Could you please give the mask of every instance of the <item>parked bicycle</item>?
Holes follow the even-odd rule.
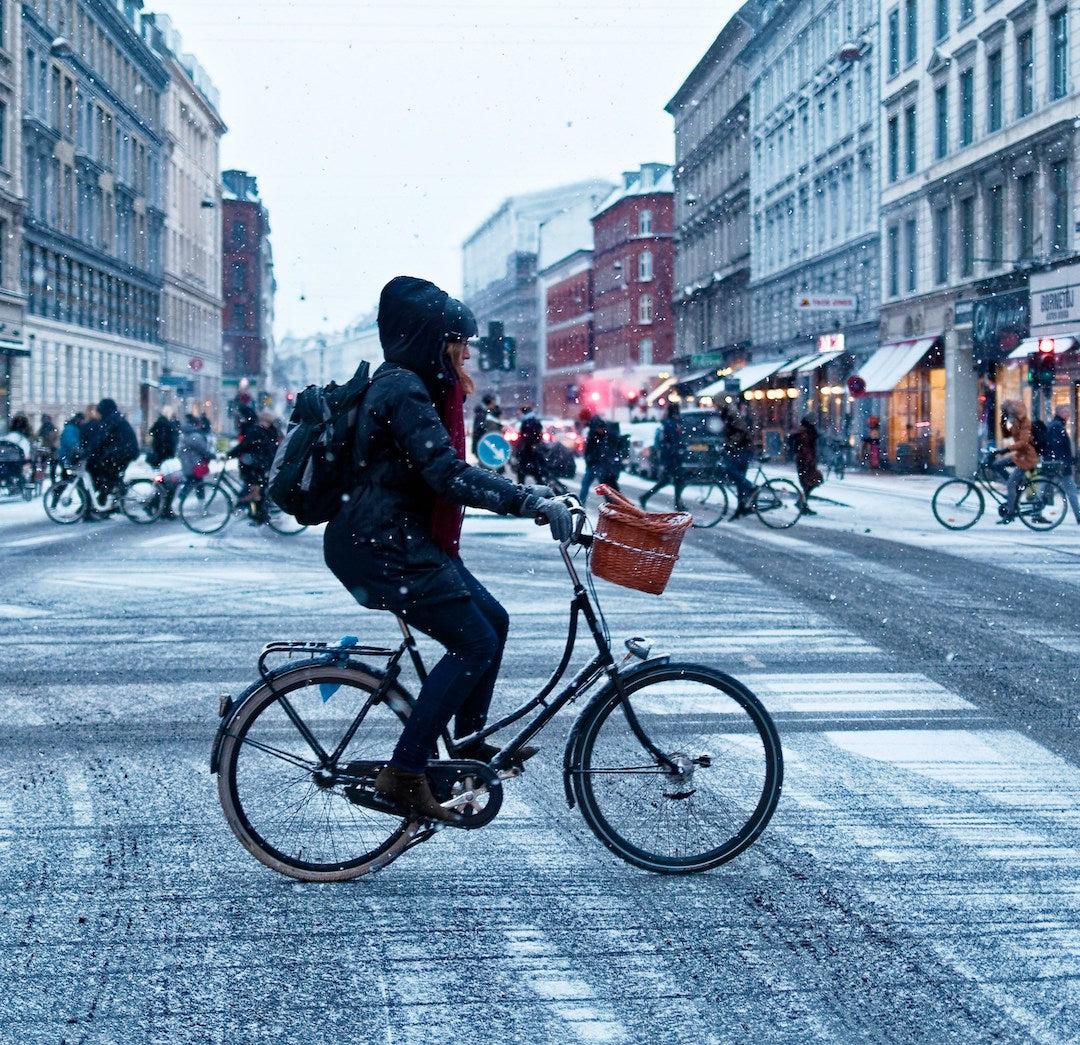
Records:
[[[754,489],[750,495],[749,506],[762,523],[771,528],[789,528],[797,522],[805,509],[805,500],[799,487],[790,480],[782,478],[770,478],[763,472],[763,464],[770,459],[766,454],[757,459],[757,469],[751,480]],[[740,502],[734,481],[717,465],[711,477],[705,481],[693,481],[686,486],[683,493],[683,502],[692,515],[694,528],[712,528]]]
[[[139,524],[152,523],[161,513],[161,501],[153,480],[144,478],[127,481],[122,476],[104,498],[99,497],[87,472],[84,461],[64,468],[60,477],[44,494],[43,503],[46,514],[51,521],[61,525],[69,525],[83,520],[91,513],[101,516],[107,516],[119,511],[132,522]]]
[[[974,526],[984,514],[987,499],[1002,506],[1008,498],[1005,490],[997,484],[1002,481],[990,471],[990,464],[994,458],[993,446],[980,451],[977,471],[971,479],[955,478],[946,480],[936,490],[932,499],[932,511],[938,523],[951,530],[964,530]],[[1057,483],[1039,474],[1027,480],[1020,489],[1017,505],[1017,515],[1022,523],[1032,530],[1045,531],[1054,529],[1065,517],[1068,507],[1064,491]]]
[[[743,852],[764,830],[779,800],[783,770],[781,743],[771,717],[757,698],[738,680],[710,667],[651,656],[644,638],[628,638],[622,663],[614,659],[603,614],[578,577],[572,553],[591,544],[580,503],[571,496],[563,498],[575,517],[574,537],[558,546],[573,589],[566,645],[552,676],[534,697],[477,733],[455,740],[444,730],[441,756],[429,760],[427,773],[438,801],[462,814],[460,829],[477,829],[489,823],[501,809],[504,782],[522,773],[514,757],[564,706],[592,693],[571,730],[563,756],[563,782],[568,805],[577,805],[597,838],[623,860],[650,871],[680,875],[714,868]],[[402,641],[396,648],[365,645],[350,637],[333,646],[323,642],[271,642],[257,662],[260,678],[237,699],[221,698],[221,721],[210,756],[228,826],[252,855],[277,872],[306,881],[343,881],[377,870],[436,832],[431,823],[410,818],[374,789],[374,780],[390,754],[415,701],[399,680],[406,655],[421,682],[427,673],[410,628],[399,618]],[[524,723],[490,763],[457,757],[461,747],[490,737],[515,723]],[[555,694],[570,662],[581,617],[595,642],[596,654]],[[306,658],[271,669],[267,661],[278,656]]]
[[[252,522],[267,525],[278,534],[295,535],[307,528],[285,513],[266,496],[260,504],[239,504],[245,493],[245,488],[241,479],[227,470],[227,464],[223,462],[216,475],[197,480],[185,481],[178,496],[178,513],[184,525],[194,532],[205,535],[216,533],[223,529],[235,513],[247,514]]]
[[[842,438],[825,436],[822,440],[822,452],[819,459],[819,465],[823,467],[824,482],[834,475],[838,480],[844,480],[850,448],[847,441]]]

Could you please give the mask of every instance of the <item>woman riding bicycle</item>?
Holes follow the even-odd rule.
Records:
[[[568,540],[573,528],[569,510],[543,487],[523,488],[502,476],[465,463],[464,397],[475,388],[463,365],[469,357],[468,339],[478,333],[475,318],[467,307],[428,281],[402,276],[389,281],[381,294],[377,323],[386,362],[375,372],[360,409],[353,451],[358,484],[324,534],[324,556],[330,569],[362,606],[394,612],[448,650],[425,680],[390,761],[375,780],[376,789],[399,805],[426,818],[455,822],[460,818],[442,807],[431,793],[424,769],[440,734],[454,716],[454,736],[466,736],[484,726],[510,623],[506,611],[463,565],[459,552],[463,506],[489,509],[500,514],[547,519],[555,539]],[[490,760],[499,750],[481,742],[459,751],[461,757]],[[518,759],[528,758],[535,749],[521,748]]]
[[[1007,448],[995,451],[995,455],[1007,459],[1002,461],[994,461],[990,466],[992,471],[1004,477],[1006,460],[1015,466],[1007,477],[1007,502],[999,508],[999,525],[1007,524],[1015,518],[1021,488],[1027,480],[1026,472],[1037,467],[1039,460],[1035,448],[1030,418],[1022,402],[1008,398],[1002,405],[1002,428],[1004,436],[1012,438],[1012,444]]]

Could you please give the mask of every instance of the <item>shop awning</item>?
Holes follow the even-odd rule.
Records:
[[[0,338],[0,352],[12,356],[28,357],[32,354],[23,341],[16,341],[8,339]]]
[[[716,378],[717,368],[712,367],[706,370],[686,375],[680,375],[675,383],[674,390],[681,396],[697,395],[704,386],[713,382]]]
[[[815,351],[788,361],[774,374],[777,378],[792,377],[802,373],[809,373],[817,369],[842,355],[843,351],[833,351],[825,352]]]
[[[775,372],[774,376],[781,378],[793,376],[799,368],[817,357],[818,353],[814,352],[787,360]]]
[[[887,343],[882,345],[859,370],[858,374],[865,383],[865,394],[890,394],[899,381],[918,365],[939,340],[938,336],[924,338]]]
[[[1032,337],[1024,340],[1006,358],[1006,363],[1015,363],[1026,359],[1037,352],[1040,340],[1044,339]],[[1075,349],[1078,344],[1078,336],[1064,335],[1056,335],[1051,339],[1055,341],[1055,355]]]
[[[745,366],[730,376],[738,380],[740,393],[745,392],[757,386],[775,374],[787,361],[782,359]],[[724,383],[720,382],[721,391]]]
[[[677,376],[671,376],[664,380],[647,394],[645,401],[647,405],[652,405],[674,387],[679,380]]]

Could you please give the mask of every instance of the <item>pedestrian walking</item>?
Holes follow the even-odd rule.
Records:
[[[543,427],[531,405],[523,406],[516,450],[517,462],[517,478],[519,484],[524,484],[527,477],[531,476],[537,485],[544,485],[547,481],[547,464],[543,450]]]
[[[816,511],[809,507],[809,500],[812,490],[823,484],[824,478],[817,466],[817,446],[819,435],[817,428],[811,417],[807,415],[802,418],[799,425],[789,433],[787,442],[789,450],[795,462],[798,478],[803,492],[802,513],[806,515],[817,515]]]
[[[471,436],[471,449],[473,457],[476,458],[479,441],[488,430],[487,423],[489,416],[496,405],[495,396],[489,393],[484,395],[474,409]]]
[[[58,450],[58,460],[61,468],[64,469],[73,467],[78,457],[83,425],[87,416],[81,411],[77,411],[65,422],[60,435]]]
[[[883,468],[884,464],[881,451],[880,424],[880,417],[873,415],[867,419],[867,428],[860,445],[860,457],[864,465],[872,470],[879,470]]]
[[[12,417],[8,432],[0,436],[3,441],[13,444],[19,448],[25,461],[29,462],[31,453],[31,430],[28,418],[22,413],[17,413]]]
[[[509,628],[509,614],[464,565],[459,552],[464,505],[503,514],[549,521],[553,538],[568,540],[573,530],[569,510],[538,487],[524,488],[493,472],[465,463],[464,401],[474,384],[464,365],[470,357],[468,341],[478,330],[471,310],[432,283],[411,277],[396,277],[382,290],[376,322],[386,362],[377,369],[360,408],[353,449],[356,460],[365,462],[360,484],[325,529],[324,552],[327,565],[358,602],[370,608],[390,610],[448,650],[426,677],[389,762],[377,776],[374,787],[401,807],[427,819],[456,822],[459,815],[443,808],[433,796],[424,769],[439,735],[453,717],[455,737],[468,736],[485,723]],[[478,741],[461,750],[462,757],[491,760],[499,749]],[[517,754],[522,761],[536,751],[525,746]]]
[[[602,477],[607,458],[607,424],[598,414],[592,414],[586,424],[583,454],[585,469],[579,498],[583,506],[587,501],[588,495],[594,483],[605,481]]]
[[[1067,430],[1067,424],[1071,414],[1071,407],[1066,404],[1059,404],[1055,409],[1053,418],[1047,427],[1046,436],[1046,451],[1042,464],[1044,474],[1059,484],[1065,492],[1077,523],[1080,524],[1080,500],[1075,479],[1075,457],[1072,443]]]
[[[48,468],[50,481],[55,481],[55,476],[58,457],[59,431],[50,414],[42,413],[37,436],[37,441],[43,464]]]
[[[683,464],[685,457],[680,419],[680,410],[678,404],[670,403],[655,436],[654,445],[658,463],[658,481],[640,497],[640,506],[646,509],[648,500],[666,485],[673,485],[676,511],[684,511],[683,496],[684,485]]]
[[[736,488],[738,502],[732,516],[733,520],[751,513],[751,500],[754,488],[746,476],[751,456],[751,439],[749,427],[736,408],[728,403],[724,403],[718,412],[723,423],[724,446],[721,454],[720,465],[721,471],[732,480]]]
[[[166,405],[150,428],[151,449],[147,456],[147,463],[154,468],[158,467],[163,461],[176,456],[181,430],[181,424],[175,417],[175,412],[172,406]]]

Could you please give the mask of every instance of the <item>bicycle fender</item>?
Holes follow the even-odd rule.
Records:
[[[584,723],[588,717],[588,713],[599,703],[606,702],[614,691],[614,683],[610,680],[587,703],[575,720],[566,741],[563,760],[563,778],[565,795],[569,808],[573,809],[575,804],[571,782],[571,776],[576,769],[579,761],[577,754]],[[629,670],[620,673],[620,679],[630,680],[659,666],[668,664],[671,659],[670,655],[662,655],[643,662]]]
[[[267,679],[260,679],[250,685],[236,698],[224,696],[220,698],[219,713],[221,717],[212,744],[210,756],[210,771],[215,775],[219,772],[221,748],[230,726],[243,704],[255,693],[284,675],[314,665],[325,666],[326,662],[323,658],[316,660],[286,665],[269,672]],[[383,678],[385,673],[365,663],[353,661],[350,666],[364,670],[377,678]],[[415,701],[402,689],[394,684],[390,690],[407,702],[411,708]]]

